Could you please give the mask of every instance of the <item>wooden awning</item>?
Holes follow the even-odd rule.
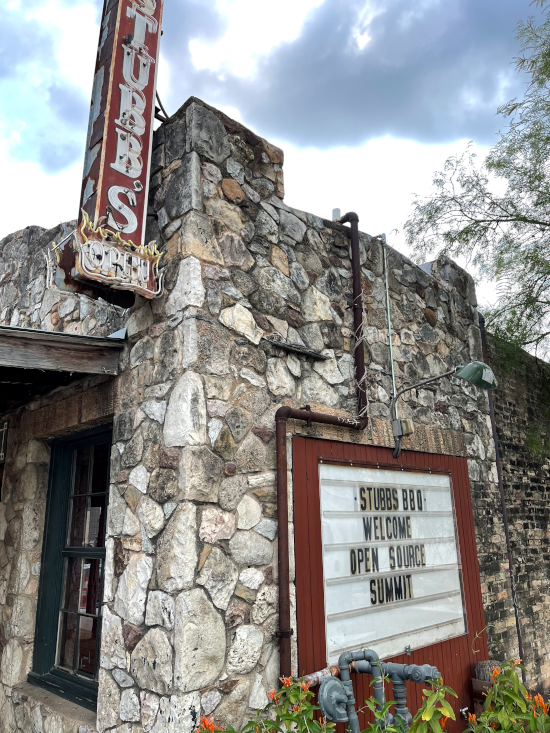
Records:
[[[94,337],[7,326],[0,326],[0,415],[58,387],[66,385],[86,375],[117,375],[120,352],[125,338],[103,337]]]

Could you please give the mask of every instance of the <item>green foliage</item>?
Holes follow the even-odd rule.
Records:
[[[550,453],[550,436],[542,430],[540,426],[532,424],[528,429],[525,436],[525,448],[535,462],[541,465],[545,463]]]
[[[517,668],[524,668],[518,663],[512,660],[502,665],[499,669],[494,668],[492,676],[493,686],[486,695],[484,710],[478,719],[473,715],[469,715],[469,725],[467,729],[470,733],[494,733],[494,731],[506,731],[512,733],[548,733],[550,729],[550,718],[547,713],[547,707],[540,695],[532,697],[520,681],[516,672]]]
[[[499,132],[497,141],[484,161],[480,163],[470,147],[461,155],[448,158],[442,172],[434,173],[432,195],[422,199],[415,197],[413,213],[405,225],[406,240],[419,258],[435,253],[463,256],[479,269],[480,275],[499,282],[499,296],[495,307],[486,313],[487,328],[501,338],[516,345],[546,350],[550,345],[550,12],[539,25],[533,18],[518,24],[517,37],[521,45],[521,55],[515,59],[517,71],[527,75],[528,87],[522,101],[513,100],[496,110],[507,120],[507,129]],[[536,4],[545,5],[545,0],[537,0]]]
[[[455,720],[455,715],[450,703],[445,699],[448,694],[457,697],[457,695],[452,688],[444,686],[442,680],[437,680],[432,683],[432,689],[424,689],[422,704],[417,712],[409,729],[410,733],[442,733],[445,727],[446,720],[449,718]]]
[[[522,348],[516,343],[491,335],[490,338],[494,350],[491,361],[495,361],[500,373],[498,377],[505,378],[515,371],[520,374],[524,374],[526,370],[526,355]]]

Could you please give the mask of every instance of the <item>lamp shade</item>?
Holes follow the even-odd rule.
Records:
[[[485,363],[477,361],[473,361],[465,366],[460,366],[456,368],[455,376],[461,378],[479,388],[487,390],[491,390],[497,388],[497,381],[490,367]]]

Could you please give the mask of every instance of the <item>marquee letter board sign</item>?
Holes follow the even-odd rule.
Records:
[[[154,243],[144,243],[155,101],[155,92],[163,0],[105,0],[102,18],[87,137],[79,218],[74,244],[77,270],[81,277],[99,282],[117,289],[132,290],[148,298],[158,296],[162,289],[162,277],[157,270],[161,256]]]
[[[343,651],[373,647],[383,659],[404,653],[407,647],[420,648],[466,633],[460,559],[454,516],[451,484],[449,475],[319,464],[320,480],[327,661],[334,664]]]

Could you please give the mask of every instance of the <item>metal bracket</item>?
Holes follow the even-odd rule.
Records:
[[[275,635],[278,638],[289,638],[293,635],[294,631],[295,630],[291,629],[287,631],[276,630]]]

